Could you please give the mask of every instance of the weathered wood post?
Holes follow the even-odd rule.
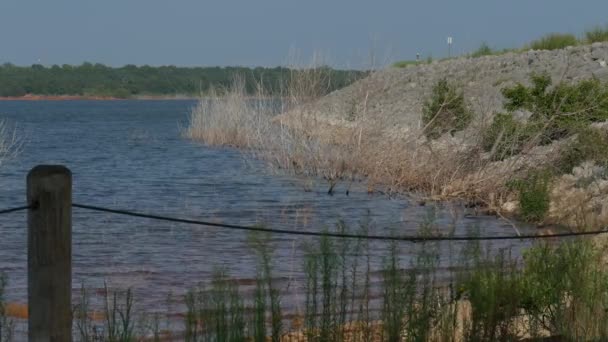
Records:
[[[71,289],[72,285],[71,264],[72,249],[71,238],[71,227],[72,182],[70,170],[63,166],[51,165],[40,165],[33,168],[27,176],[27,203],[32,207],[28,212],[28,291],[29,329],[28,336],[30,342],[72,341],[72,322]]]

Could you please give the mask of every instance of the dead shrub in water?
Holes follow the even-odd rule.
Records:
[[[319,128],[322,122],[317,115],[307,110],[307,105],[332,89],[332,70],[319,64],[304,68],[292,68],[284,81],[281,91],[282,97],[277,99],[270,99],[260,83],[257,95],[249,97],[242,82],[237,79],[230,89],[214,93],[222,96],[212,99],[202,99],[191,112],[189,125],[183,133],[186,137],[212,145],[226,145],[244,148],[250,154],[269,163],[273,167],[288,172],[322,177],[328,181],[330,193],[338,181],[347,178],[349,171],[347,150],[342,142],[339,148],[336,137],[319,135]],[[282,115],[276,116],[277,112],[291,114],[288,116]]]
[[[184,133],[187,138],[203,142],[209,145],[224,145],[247,148],[255,147],[269,131],[270,120],[269,115],[271,104],[261,89],[256,97],[249,97],[246,92],[244,82],[236,77],[231,88],[220,91],[211,90],[208,98],[203,98],[191,111],[189,124]]]

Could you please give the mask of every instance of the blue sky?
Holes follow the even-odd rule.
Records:
[[[218,65],[273,66],[285,64],[291,51],[297,50],[304,60],[317,50],[333,65],[340,67],[359,67],[368,63],[371,51],[380,62],[415,58],[417,51],[423,56],[444,57],[447,53],[446,36],[454,36],[453,52],[458,53],[474,50],[483,40],[496,48],[515,47],[549,32],[568,32],[579,34],[592,26],[608,24],[608,0],[440,0],[397,1],[381,0],[222,0],[0,0],[0,63],[9,62],[21,65],[29,65],[40,60],[42,64],[79,64],[85,61],[98,62],[115,66],[129,64],[209,66]]]

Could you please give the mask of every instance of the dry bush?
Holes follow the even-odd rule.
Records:
[[[551,199],[551,205],[547,215],[549,220],[555,222],[574,228],[594,230],[604,227],[608,224],[608,187],[607,172],[605,167],[596,165],[592,162],[585,162],[580,166],[574,168],[571,174],[567,174],[557,178],[553,187],[550,193]]]
[[[236,82],[232,88],[224,91],[224,96],[216,99],[204,99],[192,110],[190,125],[184,134],[190,138],[212,145],[227,145],[245,148],[250,154],[269,163],[273,168],[294,174],[320,177],[328,181],[328,191],[332,192],[336,184],[341,181],[351,182],[365,177],[369,182],[369,188],[386,191],[417,191],[439,197],[471,196],[471,190],[477,184],[485,181],[485,175],[470,176],[473,169],[484,163],[479,152],[463,142],[461,138],[447,137],[430,141],[426,139],[422,128],[410,130],[404,137],[395,137],[395,132],[382,121],[368,114],[367,99],[371,93],[383,90],[387,85],[365,79],[355,85],[357,111],[352,120],[331,119],[308,105],[326,93],[331,80],[326,68],[314,65],[306,68],[293,68],[281,92],[284,96],[280,102],[279,115],[275,115],[277,103],[268,99],[261,89],[256,97],[248,97],[241,83]]]
[[[280,99],[272,99],[260,85],[257,96],[248,96],[245,91],[244,83],[237,78],[230,89],[213,92],[210,99],[201,99],[191,113],[189,125],[183,134],[189,138],[211,145],[224,145],[241,147],[254,156],[266,161],[275,168],[293,173],[324,177],[330,184],[330,191],[338,180],[345,179],[349,173],[348,160],[350,142],[346,143],[339,137],[325,134],[318,128],[324,124],[317,114],[308,110],[308,105],[328,92],[331,87],[331,70],[320,64],[314,64],[304,68],[293,67],[283,83]],[[284,114],[277,116],[277,112]]]
[[[261,89],[256,97],[249,97],[245,90],[245,82],[241,79],[236,77],[231,88],[220,91],[212,89],[208,97],[200,100],[197,105],[190,113],[190,121],[184,135],[191,139],[201,141],[210,145],[224,145],[247,148],[255,146],[268,131],[270,122],[268,116],[271,104]]]

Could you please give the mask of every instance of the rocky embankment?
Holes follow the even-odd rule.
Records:
[[[333,136],[346,127],[365,128],[372,127],[376,141],[404,141],[415,136],[416,146],[427,145],[430,154],[437,154],[438,149],[445,152],[466,150],[475,146],[475,141],[496,113],[504,112],[501,89],[520,83],[529,84],[531,73],[548,73],[554,82],[574,82],[584,79],[595,78],[608,83],[608,43],[596,43],[591,45],[569,47],[561,50],[543,51],[512,52],[500,55],[471,58],[464,57],[398,68],[391,67],[374,73],[370,76],[319,100],[307,108],[307,112],[314,115],[320,125],[318,130]],[[608,224],[608,186],[604,186],[606,172],[589,165],[573,170],[572,174],[556,179],[553,185],[551,208],[548,213],[547,222],[562,223],[571,226],[581,225],[571,217],[583,218],[583,225],[596,227]],[[427,141],[421,132],[423,127],[422,118],[423,106],[431,94],[432,87],[440,80],[445,78],[462,90],[469,108],[473,111],[474,119],[467,129],[452,136],[448,133],[434,141]],[[559,141],[552,145],[538,146],[527,153],[514,158],[490,163],[449,184],[441,184],[441,193],[448,193],[456,188],[461,189],[453,192],[469,192],[472,183],[478,187],[476,196],[484,196],[492,202],[495,194],[487,194],[494,185],[504,183],[510,175],[534,165],[546,164],[552,156],[559,156],[561,144],[567,142]],[[517,211],[517,204],[512,195],[491,204],[506,211]],[[586,188],[581,188],[580,178],[589,179],[589,173],[602,176],[595,182],[586,180]],[[514,112],[515,117],[526,118],[530,113]],[[567,194],[576,197],[576,205],[572,204]],[[402,144],[404,150],[408,145]]]
[[[570,47],[562,50],[546,51],[511,52],[502,55],[473,58],[462,57],[443,61],[435,61],[430,64],[411,65],[405,68],[389,68],[377,72],[369,77],[340,90],[334,92],[317,102],[312,109],[333,123],[354,121],[370,118],[383,122],[386,127],[397,127],[401,130],[417,129],[421,126],[422,105],[430,94],[432,86],[440,79],[445,78],[459,86],[464,92],[466,99],[474,112],[477,120],[485,119],[497,112],[501,112],[503,100],[500,90],[519,82],[528,84],[530,74],[545,72],[552,76],[553,81],[573,81],[594,77],[608,82],[608,43],[596,43],[592,45]]]

